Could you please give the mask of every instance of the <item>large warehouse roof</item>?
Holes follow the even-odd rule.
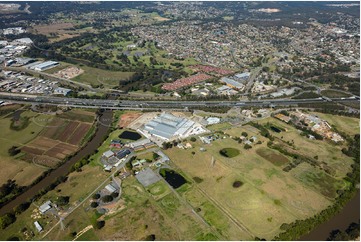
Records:
[[[184,134],[190,128],[194,125],[194,122],[185,118],[182,118],[174,116],[170,114],[164,113],[163,112],[160,116],[152,120],[146,124],[145,125],[144,129],[150,133],[151,134],[165,139],[169,139],[173,137],[174,136],[180,136]]]

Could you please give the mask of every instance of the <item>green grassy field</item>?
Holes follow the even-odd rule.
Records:
[[[334,90],[322,90],[321,93],[324,96],[331,98],[337,98],[348,97],[353,96],[346,93]]]
[[[75,81],[91,85],[99,85],[103,84],[104,86],[108,88],[112,88],[118,86],[120,81],[123,81],[129,78],[133,75],[133,72],[129,72],[113,71],[106,70],[95,68],[90,67],[82,65],[75,65],[84,70],[84,73],[80,75],[73,78],[72,80]]]

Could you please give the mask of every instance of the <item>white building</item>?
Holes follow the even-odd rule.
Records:
[[[219,123],[220,122],[220,118],[216,117],[210,117],[206,119],[208,125],[215,124]]]
[[[41,232],[43,229],[37,220],[36,222],[35,220],[34,224],[36,228],[38,231],[39,232]]]
[[[39,207],[39,211],[43,214],[49,210],[50,208],[51,210],[51,201],[49,200],[43,204]]]

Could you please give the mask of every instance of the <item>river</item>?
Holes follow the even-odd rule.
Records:
[[[301,237],[300,240],[305,241],[323,241],[327,239],[332,231],[338,229],[343,231],[353,222],[359,223],[360,217],[360,190],[358,190],[357,194],[349,201],[341,211],[329,220],[316,227],[315,229],[308,234]]]
[[[0,210],[0,215],[4,215],[5,213],[12,212],[15,207],[23,203],[32,199],[37,193],[51,184],[55,181],[61,176],[65,176],[69,173],[70,169],[76,162],[80,160],[84,157],[93,153],[102,143],[111,125],[112,121],[112,115],[113,115],[111,110],[105,110],[97,123],[98,128],[93,139],[86,144],[78,153],[58,168],[52,172],[38,183],[27,190],[13,200],[3,206]]]

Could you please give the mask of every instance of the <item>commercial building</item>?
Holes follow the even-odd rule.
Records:
[[[250,76],[250,73],[249,72],[245,72],[243,73],[239,73],[235,75],[235,77],[243,80],[247,80]]]
[[[59,94],[65,96],[69,94],[69,93],[73,91],[70,89],[59,87],[55,89],[54,90],[54,94]]]
[[[220,82],[224,83],[228,86],[235,89],[240,90],[242,90],[244,87],[245,86],[241,83],[229,78],[225,77],[224,77],[220,79]]]
[[[155,136],[167,141],[170,140],[175,137],[184,137],[187,132],[194,126],[195,122],[192,121],[185,118],[183,118],[177,117],[167,113],[162,113],[162,114],[149,122],[144,126],[144,131],[145,131],[152,136]]]
[[[109,150],[105,152],[104,152],[102,156],[103,158],[108,159],[114,156],[115,155],[113,151]]]
[[[138,150],[140,150],[152,147],[152,146],[156,146],[154,145],[156,144],[149,139],[141,139],[143,140],[139,140],[128,144],[126,145],[133,149],[137,151]]]
[[[40,64],[30,67],[29,69],[32,69],[36,71],[42,71],[48,69],[49,69],[58,65],[59,65],[59,63],[54,61],[48,61],[44,62]]]
[[[128,149],[123,149],[119,151],[116,153],[116,157],[119,159],[122,159],[131,153],[132,152]]]

